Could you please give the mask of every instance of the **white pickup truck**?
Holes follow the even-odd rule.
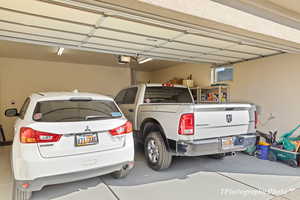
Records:
[[[195,104],[193,98],[189,89],[183,86],[167,84],[141,84],[120,91],[115,100],[127,118],[133,123],[134,135],[136,139],[144,144],[145,155],[149,166],[155,170],[160,170],[168,168],[171,164],[173,156],[190,156],[213,155],[214,157],[221,158],[230,153],[244,150],[249,146],[254,144],[256,140],[256,125],[257,119],[255,106],[250,104]]]

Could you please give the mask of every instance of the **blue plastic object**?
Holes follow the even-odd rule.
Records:
[[[258,158],[264,160],[268,160],[268,154],[270,147],[270,145],[257,145],[257,154]]]

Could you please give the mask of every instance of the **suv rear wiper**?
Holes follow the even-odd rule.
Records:
[[[112,116],[107,116],[97,115],[99,116],[95,115],[93,116],[87,116],[86,115],[85,120],[98,119],[104,119],[117,118]]]

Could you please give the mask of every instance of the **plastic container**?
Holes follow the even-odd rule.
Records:
[[[270,144],[269,144],[265,142],[259,142],[259,144],[257,146],[257,157],[260,159],[264,160],[268,160],[268,155],[270,147]]]
[[[194,84],[193,80],[183,80],[183,85],[187,87],[191,88],[195,85]]]

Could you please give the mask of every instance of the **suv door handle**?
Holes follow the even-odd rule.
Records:
[[[134,112],[134,109],[128,109],[129,112]]]

